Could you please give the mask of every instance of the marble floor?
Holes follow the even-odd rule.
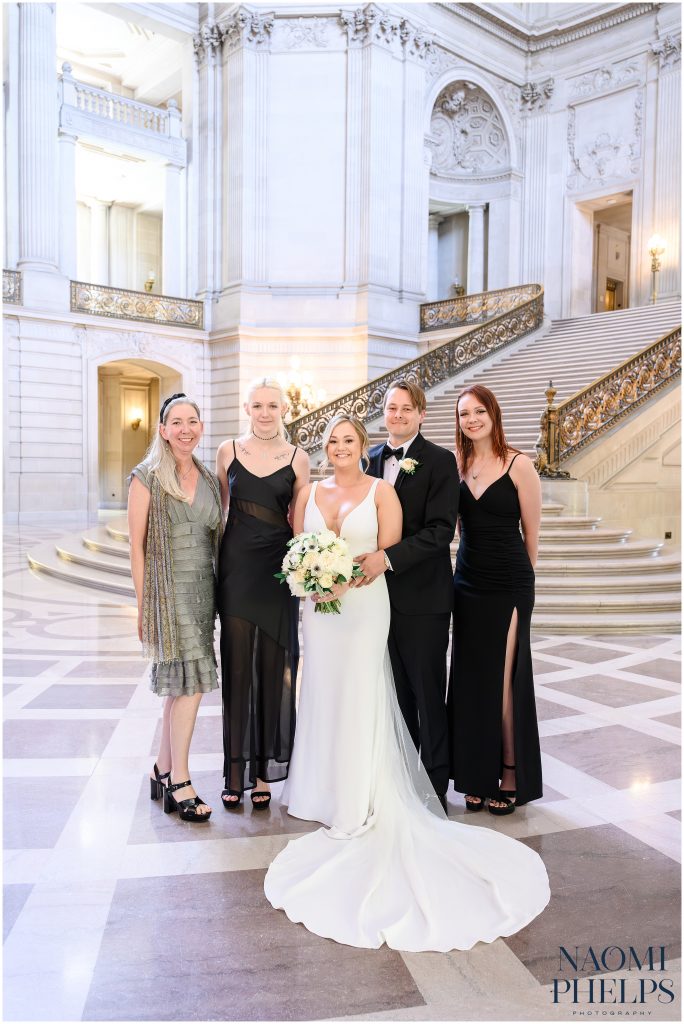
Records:
[[[501,820],[485,814],[465,818],[469,826],[499,829],[535,848],[549,871],[552,893],[549,908],[521,933],[466,952],[409,954],[345,947],[311,934],[272,909],[262,894],[263,875],[274,854],[308,826],[287,816],[276,795],[268,813],[225,813],[219,804],[221,759],[220,700],[211,694],[201,706],[190,765],[198,791],[216,807],[210,822],[199,827],[167,815],[149,799],[148,774],[154,759],[160,704],[147,688],[131,604],[28,572],[24,553],[35,541],[51,539],[50,530],[5,530],[4,767],[4,1020],[573,1020],[577,1017],[638,1016],[656,1020],[681,1020],[680,957],[680,769],[679,638],[669,637],[534,637],[533,648],[545,781],[545,798]],[[450,817],[464,821],[463,799],[450,792]],[[619,959],[632,948],[644,967]],[[573,970],[561,946],[578,962]]]

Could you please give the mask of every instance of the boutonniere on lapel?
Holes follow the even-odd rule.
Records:
[[[412,476],[420,466],[421,464],[418,460],[410,458],[403,458],[399,464],[399,468],[404,474]]]

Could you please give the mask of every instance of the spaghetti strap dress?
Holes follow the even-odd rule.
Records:
[[[476,500],[464,479],[460,485],[460,537],[454,581],[454,613],[451,670],[448,700],[451,777],[458,792],[482,796],[497,796],[502,771],[502,707],[506,641],[515,608],[518,614],[517,644],[512,681],[517,806],[542,797],[541,761],[535,703],[530,638],[530,625],[534,602],[535,575],[520,531],[520,507],[517,490],[509,474],[516,454],[503,475],[493,482]]]
[[[224,774],[226,788],[238,794],[255,786],[257,778],[271,783],[287,778],[295,730],[295,693],[299,655],[298,632],[298,600],[290,595],[288,587],[280,585],[274,574],[280,571],[292,532],[287,517],[296,478],[292,461],[265,477],[256,476],[238,460],[233,441],[234,457],[228,469],[229,511],[219,558],[218,607],[221,624],[221,663],[222,675]]]

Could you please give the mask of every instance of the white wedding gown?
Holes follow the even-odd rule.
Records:
[[[448,821],[414,749],[398,708],[387,647],[390,611],[386,582],[383,575],[371,585],[345,593],[340,615],[315,613],[313,603],[307,600],[304,611],[304,666],[294,749],[283,797],[291,815],[329,825],[288,843],[268,869],[263,889],[272,905],[316,934],[357,947],[377,948],[383,944],[402,951],[469,949],[478,941],[489,942],[520,930],[544,909],[550,897],[547,873],[539,856],[525,845],[488,828]],[[354,555],[377,549],[376,480],[366,498],[349,513],[340,532]],[[304,531],[324,530],[326,524],[315,500],[317,484],[313,485],[305,514]]]

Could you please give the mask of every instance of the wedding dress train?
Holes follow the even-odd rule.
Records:
[[[385,577],[379,577],[373,584],[345,593],[340,615],[321,615],[308,600],[304,612],[304,667],[293,756],[283,798],[291,815],[329,825],[290,842],[271,864],[263,887],[271,904],[316,934],[358,947],[376,948],[383,944],[404,951],[470,949],[478,940],[487,942],[519,931],[545,908],[550,897],[547,873],[539,856],[523,844],[489,828],[451,822],[445,816],[410,739],[397,704],[387,646],[390,612]],[[351,511],[342,524],[341,534],[354,554],[377,549],[376,481],[363,501]],[[305,531],[327,528],[315,498],[315,483],[305,510]]]

